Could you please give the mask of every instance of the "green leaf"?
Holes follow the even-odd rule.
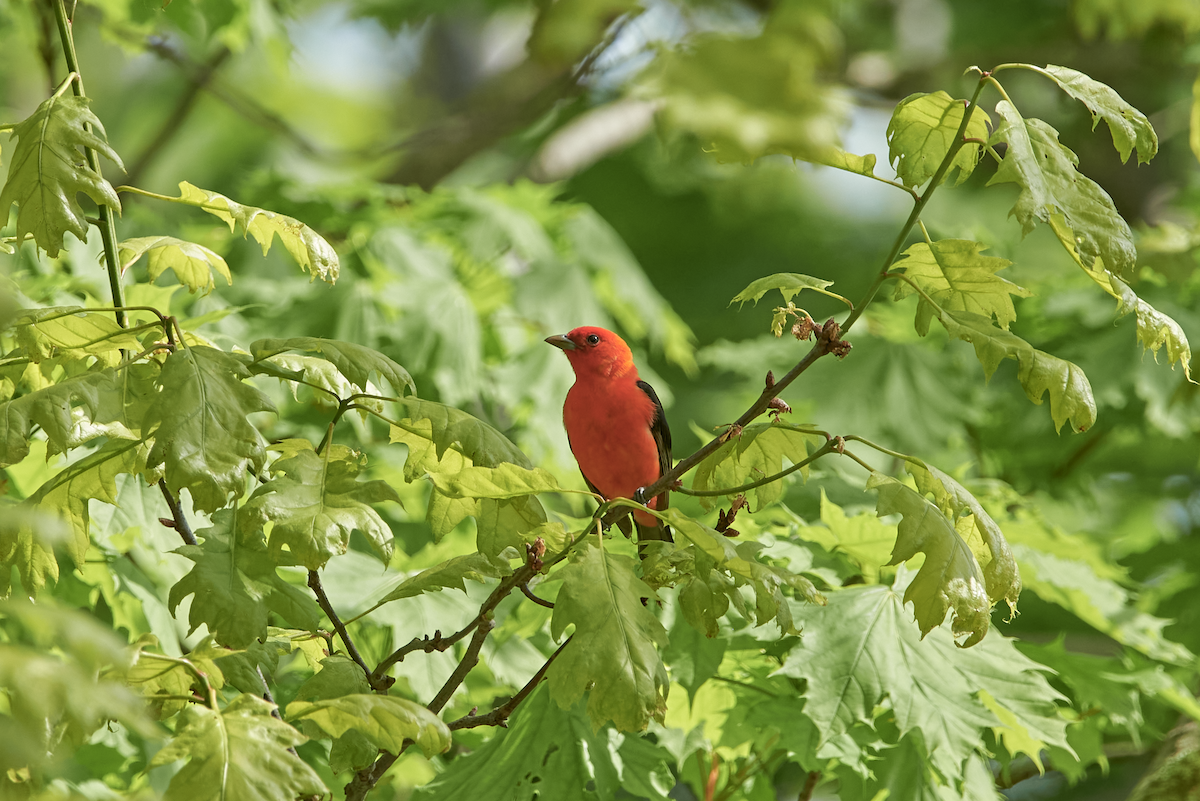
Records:
[[[845,298],[827,290],[834,282],[794,273],[779,273],[754,281],[731,300],[729,305],[735,302],[743,304],[748,301],[758,302],[769,290],[778,289],[783,296],[784,302],[788,302],[803,290],[811,290],[842,301],[852,306]]]
[[[160,392],[147,414],[144,429],[153,431],[154,444],[149,455],[148,468],[165,465],[165,481],[172,490],[188,489],[197,509],[210,513],[225,506],[230,496],[240,498],[245,490],[245,478],[248,470],[261,471],[266,460],[263,438],[247,416],[255,412],[276,410],[265,394],[243,382],[250,374],[236,357],[219,350],[197,345],[176,350],[166,359],[157,382]]]
[[[465,579],[482,583],[486,578],[495,578],[508,574],[507,564],[498,562],[479,552],[455,557],[418,573],[404,580],[375,604],[370,611],[386,603],[415,596],[426,592],[437,591],[448,588],[466,591]]]
[[[1074,431],[1087,431],[1095,423],[1096,407],[1089,381],[1080,368],[1072,363],[1035,349],[1017,336],[994,326],[989,319],[967,312],[947,312],[938,316],[951,336],[972,343],[988,379],[1003,359],[1008,358],[1018,361],[1018,378],[1028,398],[1036,404],[1041,404],[1043,395],[1049,392],[1051,413],[1057,431],[1069,420]]]
[[[140,473],[145,463],[145,448],[142,442],[112,439],[97,451],[70,465],[44,484],[17,508],[24,514],[8,513],[9,519],[0,528],[0,595],[8,594],[10,567],[16,565],[23,586],[30,595],[36,594],[45,584],[47,578],[58,581],[59,567],[54,555],[54,545],[61,544],[77,567],[83,565],[89,542],[89,501],[95,499],[111,504],[117,504],[116,477],[121,473]],[[60,544],[48,535],[54,533],[54,526],[42,516],[66,519],[67,531]]]
[[[809,681],[804,714],[817,724],[822,745],[860,724],[873,726],[878,705],[888,699],[901,735],[917,729],[921,734],[933,765],[944,777],[962,777],[964,760],[984,749],[983,731],[1001,725],[1000,719],[979,700],[979,690],[988,692],[997,708],[1007,710],[1028,731],[1037,733],[1043,743],[1068,749],[1064,723],[1054,705],[1063,697],[1051,688],[1040,671],[1045,670],[1014,649],[1013,640],[993,634],[974,648],[960,649],[947,626],[936,627],[922,639],[907,620],[901,597],[888,586],[854,586],[830,594],[827,607],[803,606],[796,610],[805,638],[788,655],[779,673]]]
[[[785,458],[793,464],[800,462],[824,443],[824,437],[804,428],[777,420],[767,423],[756,423],[747,426],[723,444],[698,465],[691,487],[699,491],[710,491],[737,487],[781,472]],[[747,491],[747,496],[753,498],[755,512],[777,501],[783,493],[783,479]],[[711,509],[714,504],[712,499],[700,498],[703,508]],[[807,479],[808,467],[797,471]]]
[[[410,392],[415,392],[415,385],[407,370],[390,358],[371,348],[354,343],[313,337],[296,337],[287,339],[262,339],[251,344],[250,350],[257,363],[282,353],[296,351],[316,354],[333,364],[360,392],[375,393],[379,391],[369,385],[371,374],[376,374],[387,380],[396,393],[403,393],[406,386]]]
[[[154,756],[149,767],[159,767],[185,758],[187,762],[172,778],[164,797],[168,801],[274,801],[278,798],[324,794],[329,792],[315,772],[290,749],[307,739],[292,727],[271,716],[274,705],[248,694],[241,694],[220,712],[194,705],[186,709],[176,728],[176,736]]]
[[[352,531],[358,530],[364,534],[385,562],[391,557],[392,531],[370,504],[388,501],[402,503],[395,490],[382,480],[357,481],[366,461],[364,456],[343,445],[331,444],[319,455],[307,440],[286,440],[272,447],[284,454],[270,466],[274,478],[258,488],[243,508],[245,517],[241,523],[243,535],[271,521],[269,545],[272,556],[278,564],[283,547],[287,546],[293,558],[311,570],[319,569],[334,555],[346,552]]]
[[[574,624],[576,633],[547,672],[551,695],[563,710],[571,708],[589,689],[588,714],[596,728],[611,720],[620,731],[642,731],[651,718],[662,718],[669,680],[657,648],[667,645],[666,631],[640,599],[652,597],[654,592],[636,576],[632,558],[607,553],[591,543],[572,553],[570,563],[558,573],[563,583],[556,600],[551,626],[552,636],[559,640],[567,626]]]
[[[954,99],[942,90],[931,94],[913,94],[901,101],[894,111],[886,132],[889,145],[889,162],[894,166],[901,181],[908,187],[920,187],[932,178],[956,141],[967,105],[965,101]],[[962,183],[973,171],[982,153],[979,143],[969,142],[962,145],[944,175],[943,181],[957,170],[956,185]],[[964,133],[965,138],[987,140],[990,117],[980,108],[976,106]]]
[[[664,663],[668,666],[672,681],[681,685],[687,690],[690,702],[694,703],[696,694],[700,687],[717,674],[728,644],[726,639],[708,637],[699,629],[679,618],[671,631],[668,645],[663,654]]]
[[[83,444],[99,436],[127,439],[138,438],[125,425],[117,374],[112,368],[69,378],[43,389],[0,404],[0,467],[16,464],[28,455],[30,438],[35,425],[40,427],[50,442],[50,453],[63,452]]]
[[[1000,528],[975,497],[959,483],[937,468],[915,460],[908,460],[905,468],[914,478],[921,493],[934,494],[934,501],[947,518],[958,522],[957,530],[961,531],[963,522],[969,518],[969,523],[986,547],[988,556],[983,571],[988,597],[994,604],[1004,598],[1014,614],[1022,586],[1018,568],[1008,543]]]
[[[1128,103],[1110,87],[1078,71],[1064,67],[1049,65],[1043,70],[1029,65],[1032,69],[1049,77],[1056,82],[1063,91],[1086,106],[1092,118],[1092,127],[1094,131],[1102,118],[1108,125],[1114,145],[1123,163],[1127,161],[1133,149],[1137,150],[1139,164],[1146,163],[1158,153],[1158,137],[1146,116]]]
[[[172,614],[184,597],[194,595],[189,612],[190,635],[203,623],[220,643],[235,649],[245,648],[267,635],[268,612],[273,611],[294,626],[315,632],[320,620],[320,611],[307,593],[283,580],[276,572],[275,565],[260,538],[239,539],[236,535],[240,510],[236,508],[218,511],[213,517],[213,525],[196,533],[202,544],[184,546],[174,551],[195,563],[191,571],[171,587],[168,604]]]
[[[18,241],[31,232],[35,241],[52,258],[57,257],[68,231],[82,241],[86,241],[88,224],[77,197],[81,191],[98,205],[107,205],[120,214],[121,204],[116,192],[103,176],[86,165],[81,149],[93,149],[124,169],[119,157],[106,141],[104,127],[90,109],[88,98],[55,95],[42,102],[31,116],[17,125],[11,134],[19,139],[9,166],[8,178],[0,194],[0,218],[7,219],[12,202],[18,203],[19,209],[15,233]]]
[[[623,735],[611,729],[595,730],[581,704],[565,711],[552,701],[552,691],[541,685],[516,709],[507,728],[501,729],[482,746],[453,759],[448,769],[414,794],[415,801],[456,801],[467,798],[477,801],[535,801],[539,799],[580,799],[587,801],[616,798],[620,787],[640,798],[666,801],[675,781],[668,766],[673,761],[665,748],[633,735]]]
[[[480,498],[507,499],[559,490],[559,485],[553,475],[541,468],[527,469],[505,461],[494,468],[470,466],[456,473],[442,472],[432,472],[427,475],[439,492],[451,498]]]
[[[879,582],[880,568],[888,563],[898,535],[896,527],[882,523],[877,516],[866,512],[850,517],[837,505],[829,501],[823,487],[821,491],[820,518],[824,526],[803,526],[797,533],[803,539],[817,543],[829,550],[838,550],[843,552],[859,566],[867,583],[874,584]]]
[[[220,194],[199,188],[187,182],[181,182],[179,186],[181,193],[180,198],[171,200],[200,208],[226,222],[233,232],[240,224],[244,236],[253,234],[266,256],[276,234],[294,259],[314,279],[319,278],[333,284],[337,280],[340,268],[337,253],[327,241],[305,224],[291,217],[259,208],[239,204]]]
[[[47,358],[64,354],[76,359],[85,359],[93,355],[106,366],[114,366],[122,360],[121,349],[140,351],[142,346],[137,337],[117,324],[112,312],[100,312],[68,307],[54,307],[25,311],[14,320],[19,341],[32,361],[40,362]]]
[[[1178,323],[1143,300],[1123,281],[1106,268],[1102,259],[1098,259],[1090,267],[1082,261],[1071,237],[1071,232],[1060,215],[1053,215],[1050,220],[1050,225],[1067,251],[1086,274],[1118,303],[1118,318],[1134,312],[1136,319],[1137,341],[1157,359],[1158,351],[1165,345],[1169,365],[1179,362],[1187,379],[1191,381],[1190,367],[1191,351],[1186,335]]]
[[[399,754],[406,739],[412,739],[427,757],[446,751],[451,745],[451,732],[439,718],[423,706],[403,698],[371,694],[352,694],[336,698],[313,702],[296,701],[287,706],[287,719],[293,722],[304,720],[312,721],[331,737],[339,737],[352,730],[360,732],[379,749]]]
[[[1092,265],[1098,257],[1119,275],[1129,272],[1135,267],[1136,252],[1129,226],[1117,211],[1110,196],[1097,184],[1077,170],[1078,157],[1058,141],[1058,132],[1040,119],[1024,119],[1009,101],[1001,101],[996,108],[1003,121],[990,140],[991,145],[1006,142],[1008,149],[989,185],[1012,182],[1021,189],[1010,215],[1016,216],[1026,234],[1033,230],[1039,222],[1048,223],[1053,215],[1062,215],[1064,224],[1072,231],[1072,239],[1084,264]]]
[[[853,154],[836,147],[832,147],[812,154],[795,156],[802,160],[842,170],[867,177],[873,177],[877,158],[875,154],[871,153],[861,156]]]
[[[447,449],[453,448],[477,466],[494,467],[505,461],[531,470],[534,466],[527,456],[505,436],[485,422],[461,410],[435,402],[407,396],[397,402],[406,409],[408,416],[400,421],[400,426],[393,426],[393,438],[397,427],[432,442],[435,446],[434,455],[441,460]],[[427,469],[418,465],[417,470]]]
[[[969,647],[978,643],[988,631],[991,606],[980,567],[970,548],[956,530],[952,522],[933,504],[909,487],[890,477],[872,472],[866,488],[878,490],[877,515],[882,516],[897,513],[902,515],[890,565],[897,565],[922,552],[927,557],[905,593],[904,602],[913,601],[917,621],[923,636],[942,624],[948,611],[954,610],[953,629],[955,636],[968,635],[962,647]]]
[[[900,270],[943,309],[969,312],[985,317],[994,317],[1001,328],[1005,329],[1017,318],[1010,294],[1027,298],[1031,292],[994,274],[1012,264],[1006,259],[983,256],[984,244],[965,240],[942,240],[931,243],[920,242],[910,247],[894,265],[894,269]],[[929,322],[934,314],[933,308],[923,298],[918,306],[916,329],[923,336],[927,335]],[[901,299],[917,291],[906,282],[897,281],[895,297]]]
[[[152,283],[167,270],[174,272],[180,283],[188,287],[189,292],[194,293],[202,289],[205,295],[215,287],[213,276],[214,271],[220,275],[231,285],[232,277],[227,264],[220,255],[201,245],[169,236],[153,236],[125,240],[119,244],[119,255],[122,274],[144,255],[148,254],[148,280]]]

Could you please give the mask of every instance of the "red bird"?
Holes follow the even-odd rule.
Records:
[[[565,400],[563,418],[571,448],[587,484],[595,492],[608,499],[619,497],[634,498],[639,490],[650,486],[671,468],[671,437],[660,400],[651,385],[639,379],[630,348],[617,334],[599,327],[579,327],[566,334],[547,337],[546,342],[563,350],[577,377]],[[634,511],[639,543],[649,540],[672,541],[670,528],[649,513]],[[669,506],[669,492],[665,491],[645,503],[650,508],[661,511]],[[628,517],[617,524],[629,534]]]

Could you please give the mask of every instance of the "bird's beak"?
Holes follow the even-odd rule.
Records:
[[[545,338],[545,342],[553,346],[566,351],[574,350],[577,347],[574,342],[564,335],[555,335]]]

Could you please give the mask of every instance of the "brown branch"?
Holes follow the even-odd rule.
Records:
[[[363,670],[372,689],[379,694],[385,694],[393,681],[389,680],[379,680],[366,665],[358,651],[345,626],[333,608],[323,588],[318,572],[311,569],[308,573],[308,585],[313,591],[320,606],[335,628],[346,647],[348,654],[357,665]]]
[[[532,592],[527,583],[523,583],[518,587],[526,597],[537,604],[550,609],[554,609],[554,604],[537,596]]]
[[[573,634],[553,653],[525,686],[508,701],[485,715],[468,715],[446,724],[451,731],[482,726],[496,726],[507,727],[507,719],[521,702],[530,695],[539,683],[543,680],[551,665],[573,639]]]
[[[167,485],[164,479],[159,478],[158,485],[168,505],[172,515],[172,519],[160,518],[160,522],[177,531],[186,545],[197,545],[198,543],[188,523],[177,498]]]
[[[822,776],[821,771],[810,771],[807,776],[806,781],[798,797],[797,801],[810,801],[812,795]]]

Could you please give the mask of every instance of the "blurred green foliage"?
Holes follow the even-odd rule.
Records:
[[[333,794],[385,798],[533,798],[539,791],[591,798],[929,798],[1163,798],[1195,762],[1200,640],[1200,393],[1189,379],[1187,337],[1200,335],[1200,12],[1187,0],[977,3],[973,0],[646,0],[319,2],[89,0],[74,7],[73,34],[88,100],[72,97],[54,3],[0,1],[0,133],[0,223],[0,589],[0,797],[24,798],[264,798]],[[831,454],[750,494],[731,532],[720,521],[734,496],[672,499],[676,541],[639,562],[622,536],[588,537],[592,508],[559,423],[570,368],[542,339],[585,323],[618,330],[667,407],[679,459],[719,434],[809,350],[786,333],[794,321],[848,317],[825,288],[857,304],[846,359],[821,358],[782,394],[792,413],[743,428],[684,482],[697,491],[746,484],[800,462],[837,434],[859,463]],[[95,202],[114,206],[129,332],[115,325]],[[352,655],[306,584],[314,571],[357,648]],[[550,568],[521,593],[526,548],[541,540]],[[1066,66],[997,71],[998,87],[965,68],[1024,63]],[[508,729],[477,725],[492,709],[510,714]],[[914,201],[923,198],[919,225],[897,240]],[[902,275],[878,292],[880,266]],[[84,146],[110,159],[84,166]]]

